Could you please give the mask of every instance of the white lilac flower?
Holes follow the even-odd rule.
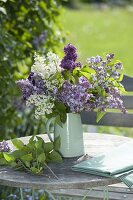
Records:
[[[26,100],[26,105],[29,106],[34,105],[35,107],[35,117],[38,118],[39,116],[43,116],[43,115],[52,113],[52,109],[54,106],[54,104],[51,99],[51,96],[41,95],[31,95],[27,101]]]
[[[46,72],[44,65],[45,67],[46,57],[45,56],[41,56],[37,54],[35,54],[34,59],[34,63],[31,68],[31,72],[32,72],[36,73],[42,77],[43,77]]]
[[[55,74],[55,72],[60,71],[60,66],[59,68],[60,62],[60,61],[59,57],[55,54],[51,52],[49,52],[45,58],[45,56],[41,56],[36,54],[34,59],[35,61],[35,62],[31,68],[31,71],[37,73],[39,75],[45,80],[49,79],[49,77],[53,74]]]

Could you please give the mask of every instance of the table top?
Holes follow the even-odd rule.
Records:
[[[0,167],[0,184],[3,185],[14,187],[31,188],[52,190],[61,189],[85,189],[93,187],[108,185],[112,184],[117,183],[120,181],[116,179],[102,177],[88,174],[85,173],[75,172],[71,170],[71,166],[75,164],[76,164],[77,158],[68,158],[63,160],[65,161],[62,163],[51,164],[49,165],[52,170],[56,175],[58,179],[51,173],[49,169],[46,169],[42,175],[33,175],[29,173],[21,171],[16,171],[9,167]],[[84,133],[84,137],[85,153],[89,155],[89,156],[93,156],[100,153],[106,152],[112,149],[112,147],[115,147],[132,140],[131,138],[126,137],[107,134],[89,133]],[[30,137],[26,137],[22,137],[21,140],[26,144],[28,141]],[[45,135],[38,135],[40,136],[46,140],[48,140],[48,139],[47,135],[43,134]],[[13,147],[11,141],[9,141],[9,144],[12,149]]]

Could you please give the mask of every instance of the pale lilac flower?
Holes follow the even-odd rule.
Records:
[[[107,54],[106,57],[108,61],[109,61],[114,58],[114,54]]]
[[[122,67],[122,63],[120,62],[119,62],[115,64],[115,68],[118,69],[120,69],[121,71]]]

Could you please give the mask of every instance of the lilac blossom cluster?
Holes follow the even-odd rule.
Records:
[[[62,87],[62,90],[60,91],[58,90],[56,94],[56,97],[57,101],[64,103],[67,108],[68,108],[68,112],[76,113],[80,113],[83,110],[91,110],[91,105],[90,103],[94,96],[93,95],[88,93],[87,90],[91,89],[92,87],[91,83],[84,77],[83,76],[79,78],[79,80],[78,84],[74,85],[67,81],[65,81]]]
[[[7,142],[6,141],[2,141],[1,143],[0,141],[0,152],[9,152],[10,150],[10,148]]]
[[[119,92],[118,88],[114,87],[115,88],[110,87],[108,92],[107,95],[106,101],[108,106],[108,108],[118,108],[119,109],[124,113],[128,112],[127,111],[124,106],[123,103],[122,98],[121,100],[120,90]]]
[[[23,80],[17,81],[17,83],[21,89],[25,100],[27,101],[27,105],[31,105],[31,104],[35,106],[35,116],[40,115],[51,114],[53,113],[53,115],[59,113],[56,107],[57,103],[63,103],[65,106],[66,112],[79,113],[84,110],[87,111],[93,111],[106,112],[106,109],[110,109],[115,108],[120,109],[124,114],[126,111],[121,98],[120,90],[122,87],[120,83],[121,78],[120,76],[122,68],[122,64],[120,61],[114,62],[114,54],[107,54],[105,59],[98,55],[87,59],[88,65],[81,66],[81,63],[76,62],[78,56],[77,55],[76,48],[71,44],[69,44],[64,47],[64,51],[65,55],[61,61],[57,55],[49,52],[45,58],[38,56],[36,57],[34,65],[32,67],[32,71],[27,79]]]
[[[27,100],[31,95],[36,94],[37,94],[37,95],[46,93],[46,88],[44,80],[37,74],[33,72],[31,72],[28,77],[27,79],[23,80],[24,79],[17,81],[18,86],[21,88],[23,95],[24,99]]]
[[[60,67],[67,70],[71,70],[71,71],[76,67],[81,67],[81,63],[80,62],[76,62],[78,56],[76,52],[76,48],[71,44],[69,44],[65,46],[64,49],[65,56],[64,57],[61,61]]]
[[[121,96],[119,88],[120,84],[117,88],[115,85],[116,81],[119,79],[120,75],[118,72],[118,70],[122,70],[122,63],[118,61],[112,67],[112,61],[114,58],[114,54],[107,54],[106,56],[106,60],[102,60],[104,59],[100,56],[92,57],[87,60],[88,64],[89,62],[89,67],[95,70],[95,72],[92,76],[93,82],[93,88],[95,91],[97,87],[98,88],[104,92],[105,94],[104,96],[100,95],[101,94],[96,93],[95,106],[97,108],[101,111],[106,111],[106,108],[115,108],[119,109],[124,113],[126,113],[126,110],[121,99]]]

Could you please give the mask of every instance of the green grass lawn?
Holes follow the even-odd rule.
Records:
[[[98,55],[102,55],[105,53],[115,53],[117,59],[122,60],[124,67],[124,73],[129,74],[127,75],[133,76],[133,8],[129,10],[129,9],[116,8],[114,9],[106,8],[108,9],[101,10],[94,8],[92,8],[87,5],[85,6],[87,7],[75,10],[71,10],[65,9],[62,15],[62,21],[64,28],[64,30],[68,32],[66,43],[71,43],[75,45],[78,49],[79,56],[79,60],[85,63],[87,57]]]

